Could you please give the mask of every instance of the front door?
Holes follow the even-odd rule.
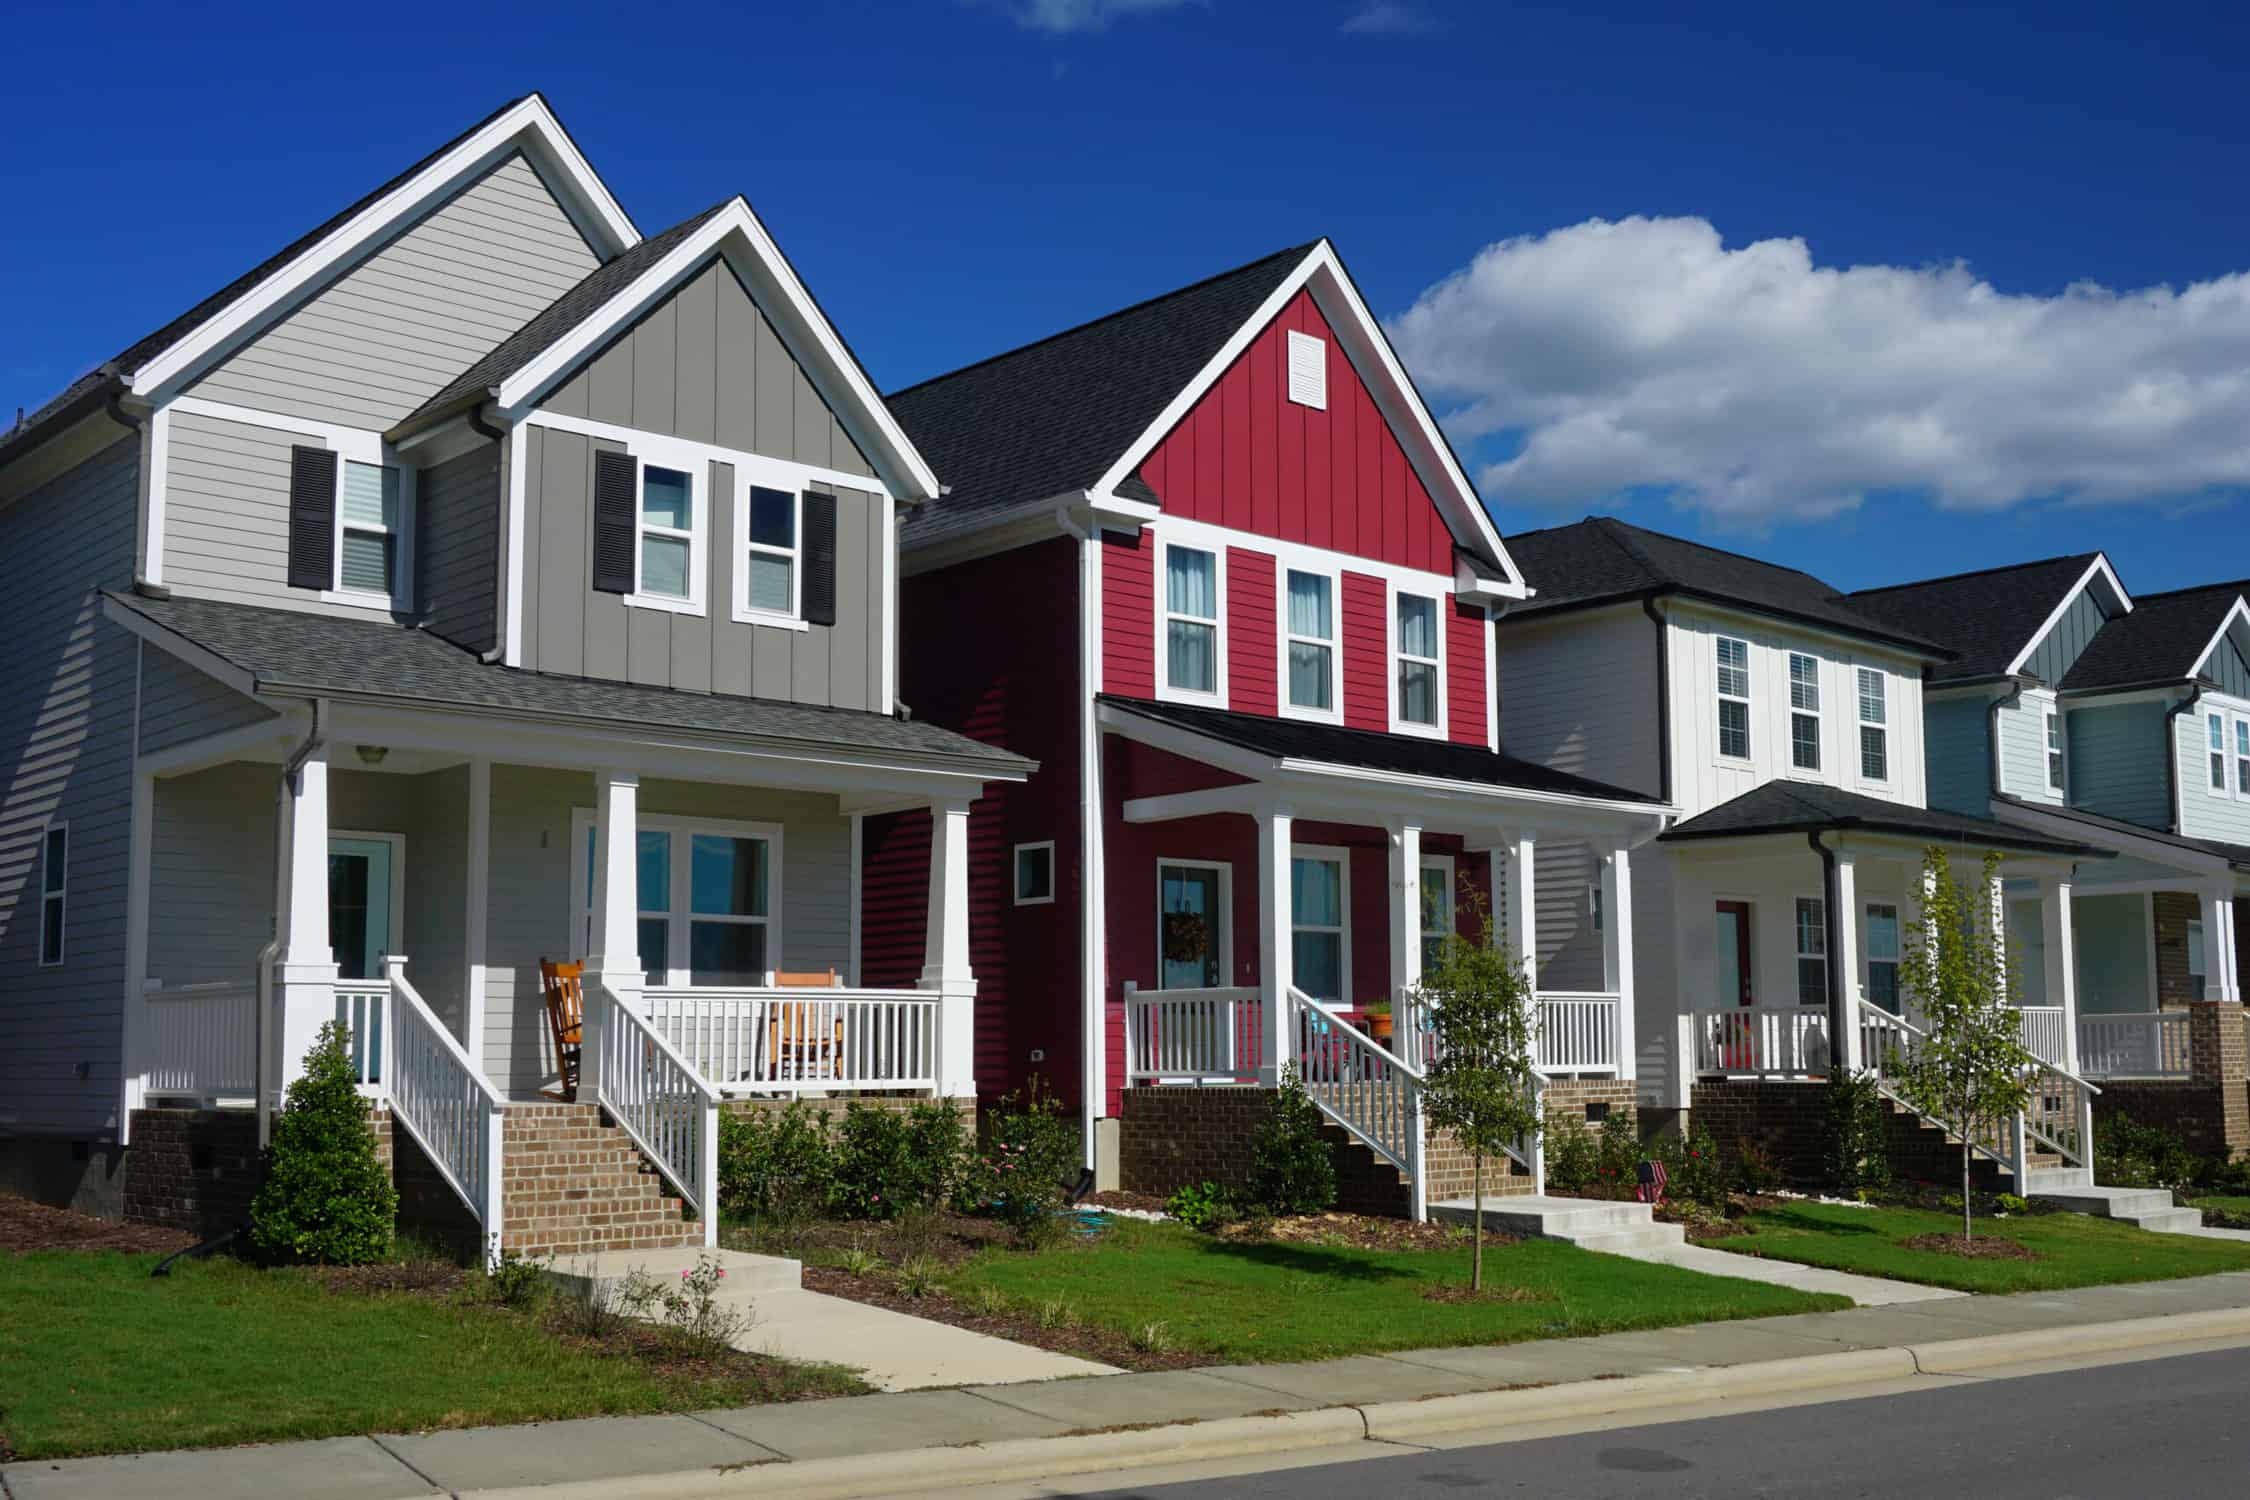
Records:
[[[1167,989],[1215,988],[1224,984],[1222,926],[1226,918],[1221,899],[1221,872],[1216,866],[1165,863],[1160,865],[1160,988]]]
[[[328,880],[330,937],[340,980],[378,979],[383,973],[382,957],[392,949],[395,847],[387,840],[339,837],[330,840]]]
[[[1750,939],[1750,907],[1744,902],[1720,901],[1716,907],[1716,949],[1715,1000],[1721,1005],[1733,1003],[1746,1007],[1754,1005]]]

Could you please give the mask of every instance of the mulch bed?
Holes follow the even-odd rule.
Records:
[[[1471,1237],[1468,1228],[1431,1221],[1418,1224],[1403,1220],[1335,1212],[1276,1220],[1238,1222],[1218,1230],[1220,1237],[1241,1242],[1270,1242],[1381,1251],[1414,1251],[1465,1247]],[[1488,1248],[1516,1242],[1517,1236],[1488,1230],[1484,1238]]]
[[[1152,1212],[1166,1212],[1167,1199],[1155,1195],[1122,1191],[1106,1191],[1088,1195],[1082,1202],[1083,1206],[1129,1209]]]
[[[1965,1240],[1959,1235],[1947,1232],[1934,1232],[1909,1237],[1898,1241],[1901,1247],[1970,1259],[1991,1259],[2036,1261],[2044,1258],[2041,1254],[2017,1242],[2003,1238],[1986,1236]]]
[[[100,1218],[9,1195],[0,1195],[0,1251],[19,1253],[55,1249],[167,1254],[197,1245],[199,1237],[187,1232]]]

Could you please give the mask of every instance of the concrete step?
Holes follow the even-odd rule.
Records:
[[[1495,1199],[1488,1197],[1483,1208],[1486,1227],[1524,1236],[1564,1239],[1581,1244],[1587,1235],[1629,1233],[1656,1227],[1649,1204],[1544,1196],[1522,1195]],[[1431,1215],[1447,1222],[1469,1223],[1474,1220],[1475,1204],[1465,1197],[1431,1205]]]
[[[2037,1196],[2051,1192],[2064,1192],[2093,1186],[2092,1175],[2088,1168],[2035,1168],[2028,1172],[2028,1186],[2024,1196]]]
[[[2132,1217],[2132,1222],[2142,1229],[2159,1233],[2177,1233],[2202,1227],[2203,1214],[2200,1209],[2174,1207]]]
[[[637,1269],[660,1282],[676,1283],[705,1256],[714,1260],[727,1272],[720,1291],[725,1298],[752,1297],[764,1292],[794,1291],[801,1288],[801,1264],[796,1260],[692,1245],[642,1250],[611,1250],[589,1255],[559,1256],[547,1274],[575,1292],[593,1280],[619,1284]]]
[[[1625,1254],[1674,1248],[1685,1244],[1684,1226],[1668,1223],[1654,1223],[1644,1228],[1625,1230],[1586,1232],[1566,1236],[1569,1242],[1589,1251]]]
[[[2169,1191],[2096,1186],[2087,1186],[2057,1191],[2040,1191],[2034,1195],[2040,1200],[2073,1212],[2109,1218],[2130,1219],[2174,1209],[2174,1200]]]

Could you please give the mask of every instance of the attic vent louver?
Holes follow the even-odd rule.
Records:
[[[1326,345],[1323,339],[1292,330],[1287,337],[1288,399],[1294,403],[1318,409],[1326,408]]]

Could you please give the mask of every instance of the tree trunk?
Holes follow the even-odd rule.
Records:
[[[1483,1231],[1483,1171],[1484,1157],[1482,1151],[1473,1152],[1473,1214],[1471,1291],[1481,1291],[1481,1282]]]
[[[1962,1191],[1963,1235],[1965,1244],[1972,1238],[1971,1166],[1971,1149],[1965,1137],[1962,1147]]]

